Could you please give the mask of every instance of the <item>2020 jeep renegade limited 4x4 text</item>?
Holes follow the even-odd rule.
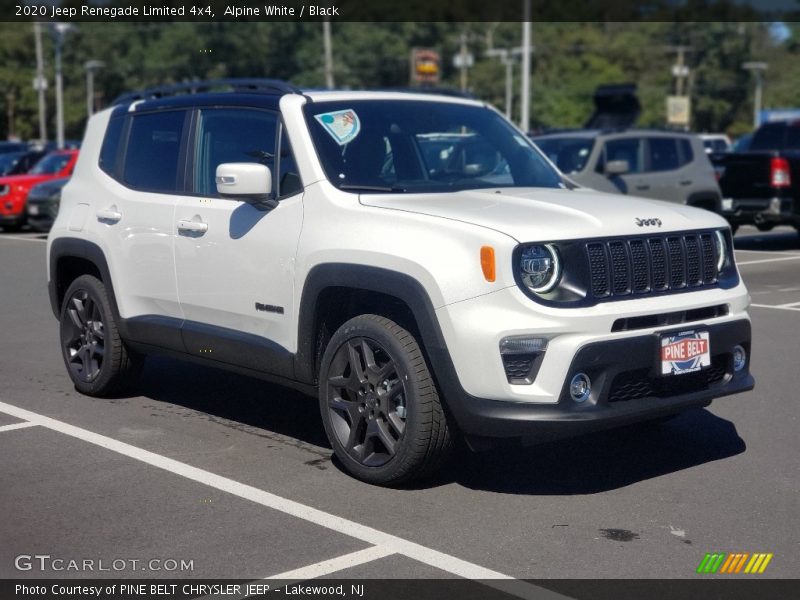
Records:
[[[722,396],[751,389],[748,295],[735,266],[730,232],[722,218],[700,209],[575,189],[524,135],[492,108],[473,100],[387,92],[302,92],[279,82],[248,80],[193,86],[193,93],[156,89],[126,97],[89,120],[82,152],[48,240],[48,283],[67,370],[79,392],[100,396],[115,393],[135,376],[147,352],[167,352],[276,381],[318,395],[324,428],[341,463],[356,477],[378,484],[395,484],[434,472],[446,457],[457,431],[475,449],[499,438],[543,440],[672,415]]]

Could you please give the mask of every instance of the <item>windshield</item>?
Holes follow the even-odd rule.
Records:
[[[6,153],[4,154],[0,154],[0,176],[13,173],[21,157],[24,156],[24,153]]]
[[[559,174],[546,162],[527,138],[517,131],[497,113],[484,107],[432,101],[406,100],[359,100],[361,101],[313,102],[304,107],[306,120],[315,146],[328,179],[340,189],[364,192],[442,192],[493,187],[563,187]]]
[[[567,174],[579,172],[583,170],[594,146],[594,138],[565,137],[534,138],[534,142],[562,172]]]
[[[43,158],[30,170],[29,174],[36,175],[47,175],[56,174],[62,171],[69,162],[71,158],[71,154],[64,154],[54,153],[48,155]]]

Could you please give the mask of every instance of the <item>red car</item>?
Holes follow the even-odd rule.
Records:
[[[25,223],[27,216],[26,207],[28,194],[32,187],[47,180],[71,176],[78,156],[78,150],[58,150],[45,155],[27,174],[0,177],[0,226],[6,229],[18,228]]]

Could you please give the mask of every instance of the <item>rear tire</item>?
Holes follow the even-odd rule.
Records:
[[[143,357],[128,350],[119,334],[105,287],[99,279],[90,275],[82,275],[73,281],[67,290],[61,307],[60,326],[60,336],[62,353],[68,373],[78,391],[89,396],[110,396],[123,390],[137,379],[143,365]]]
[[[377,485],[398,485],[429,476],[439,470],[453,448],[453,436],[434,382],[419,345],[412,334],[390,319],[381,316],[366,314],[349,320],[337,330],[330,340],[323,356],[320,373],[320,408],[326,433],[336,455],[346,470],[358,479]]]

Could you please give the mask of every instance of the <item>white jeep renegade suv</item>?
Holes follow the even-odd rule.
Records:
[[[461,98],[382,92],[305,92],[270,80],[232,80],[147,91],[125,97],[90,119],[81,154],[48,241],[48,286],[67,370],[79,392],[96,396],[114,394],[137,373],[145,353],[166,352],[286,384],[318,396],[325,430],[340,462],[356,477],[378,484],[398,484],[437,470],[459,432],[473,449],[501,438],[538,441],[669,416],[751,388],[748,295],[735,266],[730,232],[724,220],[705,210],[582,190],[563,177],[524,135],[489,105]]]

